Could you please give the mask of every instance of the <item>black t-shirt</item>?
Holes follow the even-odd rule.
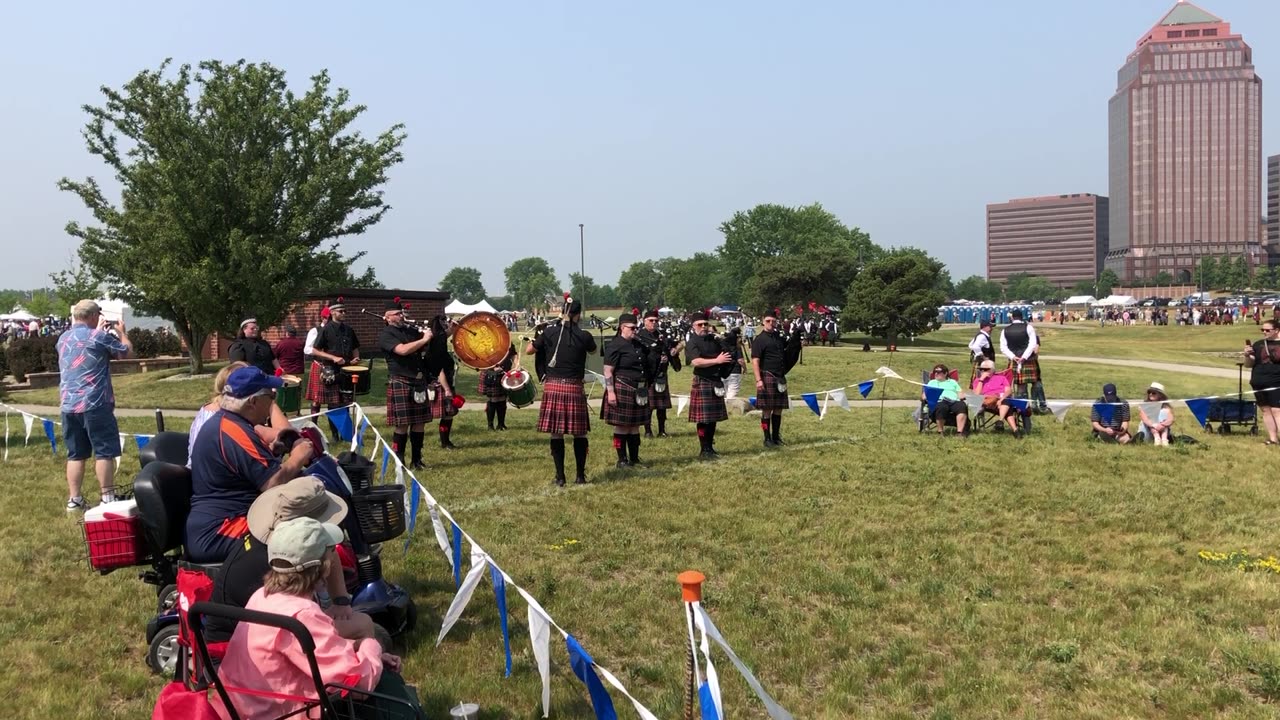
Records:
[[[321,328],[312,349],[318,350],[350,360],[360,346],[359,341],[354,331],[349,325],[331,320],[325,326]],[[326,364],[333,365],[330,361],[317,357],[315,358]]]
[[[452,389],[456,366],[448,349],[447,336],[443,333],[436,333],[426,347],[426,356],[424,365],[428,380],[436,383],[442,370]]]
[[[423,334],[417,329],[408,325],[397,326],[393,325],[388,325],[382,329],[379,336],[378,347],[383,353],[386,360],[389,374],[393,376],[414,379],[423,379],[425,371],[421,353],[415,352],[405,355],[397,354],[395,349],[399,344],[409,343],[419,340]]]
[[[687,342],[685,355],[686,363],[693,367],[693,360],[698,358],[715,359],[723,350],[719,342],[712,333],[701,335],[694,333]],[[712,365],[703,367],[694,367],[693,372],[695,376],[711,379],[720,379],[720,371],[719,366]]]
[[[244,541],[236,543],[231,552],[224,561],[214,580],[214,585],[211,602],[243,608],[255,592],[264,585],[263,578],[270,568],[266,544],[257,540],[250,534],[246,534]],[[210,616],[205,619],[205,631],[207,640],[211,642],[222,642],[229,641],[237,623],[228,619]]]
[[[786,343],[776,331],[772,332],[766,331],[759,334],[754,338],[750,348],[753,361],[758,359],[762,371],[778,376],[782,376],[784,372],[785,362]]]
[[[604,357],[604,365],[614,367],[614,375],[629,383],[637,382],[649,374],[648,361],[649,352],[637,339],[627,340],[618,335],[606,345]]]
[[[275,356],[271,346],[265,340],[258,338],[241,337],[232,343],[228,351],[228,361],[242,361],[260,369],[266,374],[271,375],[275,372],[274,360]]]
[[[588,354],[597,350],[595,338],[589,333],[570,323],[564,322],[554,325],[548,326],[533,343],[535,349],[544,350],[547,361],[547,376],[553,378],[581,380],[584,376],[586,358]],[[554,357],[556,366],[549,365]],[[562,332],[564,337],[560,339]]]
[[[1264,340],[1260,340],[1253,344],[1255,363],[1251,371],[1250,383],[1256,389],[1261,389],[1280,386],[1280,344]]]

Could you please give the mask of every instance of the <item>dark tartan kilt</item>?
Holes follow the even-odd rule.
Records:
[[[724,398],[715,396],[714,389],[719,383],[694,375],[691,388],[688,420],[693,423],[706,423],[724,421],[728,419],[727,409]]]
[[[507,398],[507,390],[501,385],[502,373],[487,371],[481,371],[479,374],[478,387],[477,386],[478,393],[484,396],[491,401],[505,401]]]
[[[343,403],[343,399],[339,391],[337,380],[332,385],[326,386],[321,381],[322,368],[320,363],[313,362],[310,369],[306,394],[306,398],[314,404],[338,405]]]
[[[450,397],[450,402],[445,402],[445,395],[443,391],[443,387],[438,381],[430,383],[429,387],[434,394],[434,399],[428,401],[431,411],[431,416],[436,419],[444,419],[453,417],[457,415],[458,411],[453,405]]]
[[[431,403],[427,402],[419,404],[414,402],[412,397],[415,386],[419,389],[425,390],[427,386],[425,381],[415,381],[405,378],[393,378],[388,379],[386,395],[387,424],[394,427],[409,425],[423,424],[431,421],[433,417]]]
[[[617,402],[612,404],[607,402],[607,392],[601,408],[600,418],[609,425],[621,427],[632,427],[644,425],[648,417],[649,406],[640,406],[636,404],[637,390],[635,386],[627,383],[615,377],[614,384]],[[648,391],[644,393],[647,400]]]
[[[581,379],[548,378],[543,387],[537,427],[537,432],[578,436],[587,434],[590,430],[589,413],[586,397]]]
[[[778,376],[764,371],[762,388],[757,391],[756,404],[756,409],[760,410],[779,411],[789,409],[789,400],[787,394],[777,388]]]
[[[1008,367],[1015,368],[1013,374],[1013,385],[1020,385],[1038,382],[1041,380],[1040,369],[1038,363],[1038,355],[1033,354],[1030,358],[1023,362],[1021,372],[1016,369],[1016,363],[1010,362]]]
[[[656,383],[650,383],[648,390],[649,402],[649,409],[671,409],[673,406],[669,384],[660,392],[656,390]]]

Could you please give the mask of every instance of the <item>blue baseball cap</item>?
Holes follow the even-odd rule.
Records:
[[[225,386],[224,393],[235,398],[246,398],[267,389],[280,389],[283,385],[282,378],[268,375],[256,367],[244,367],[233,371],[228,378]]]

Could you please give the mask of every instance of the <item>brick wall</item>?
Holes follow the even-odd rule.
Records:
[[[385,302],[395,297],[408,306],[407,316],[415,320],[425,321],[438,314],[442,314],[451,297],[444,292],[396,289],[342,289],[320,294],[308,295],[288,312],[279,325],[261,328],[262,336],[274,346],[284,335],[284,325],[293,325],[298,331],[298,336],[304,339],[309,328],[319,323],[321,310],[341,295],[347,311],[345,321],[354,328],[361,345],[361,356],[365,358],[377,356],[376,346],[378,336],[385,325],[381,318]],[[204,345],[204,358],[211,360],[224,358],[234,338],[211,336]],[[366,314],[361,310],[367,310],[377,317]]]

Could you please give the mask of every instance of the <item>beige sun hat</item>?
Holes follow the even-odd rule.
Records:
[[[346,503],[338,496],[325,490],[323,482],[314,476],[303,476],[264,491],[251,506],[247,514],[247,523],[251,534],[257,539],[265,543],[269,542],[273,532],[278,524],[301,517],[307,517],[325,523],[339,524],[346,516],[348,511]]]

